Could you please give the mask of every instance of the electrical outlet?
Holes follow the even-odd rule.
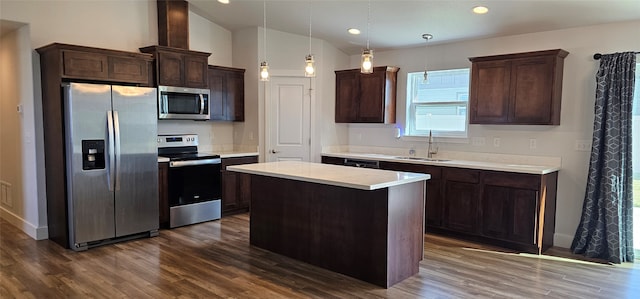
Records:
[[[501,139],[497,137],[496,136],[493,140],[493,146],[496,147],[500,147],[500,145]]]
[[[484,146],[486,142],[486,139],[483,137],[476,137],[472,138],[472,145],[475,146]]]
[[[253,132],[250,132],[249,136],[249,140],[253,140],[254,139],[254,135]]]
[[[12,207],[13,203],[12,198],[12,187],[10,183],[4,181],[0,181],[0,203],[8,207]]]
[[[589,140],[576,140],[574,149],[577,151],[583,151],[585,152],[590,151],[591,148]]]
[[[529,139],[529,148],[532,149],[536,149],[537,147],[537,139]]]

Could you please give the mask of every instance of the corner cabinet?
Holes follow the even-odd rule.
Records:
[[[470,124],[509,124],[532,125],[559,125],[561,104],[563,70],[564,58],[570,53],[560,49],[513,54],[468,58],[472,63],[469,105],[470,109]]]
[[[210,91],[211,120],[236,121],[244,121],[244,78],[245,70],[241,69],[208,65],[208,87]]]
[[[207,78],[208,58],[212,53],[200,52],[162,46],[149,46],[138,49],[142,52],[152,54],[155,59],[155,85],[160,86],[169,86],[199,88],[207,88],[208,84]]]
[[[382,66],[374,68],[373,74],[364,74],[360,73],[360,69],[343,70],[335,71],[336,77],[336,88],[335,123],[379,123],[390,124],[395,123],[396,119],[395,111],[396,103],[397,77],[398,67]]]

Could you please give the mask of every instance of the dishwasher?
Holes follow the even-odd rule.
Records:
[[[344,164],[342,165],[355,167],[368,168],[379,169],[379,161],[368,160],[356,159],[345,158],[344,160]]]

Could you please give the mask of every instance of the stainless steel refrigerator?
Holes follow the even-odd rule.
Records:
[[[95,245],[100,245],[143,236],[156,236],[159,226],[158,179],[157,150],[157,92],[155,88],[148,88],[92,84],[71,83],[63,85],[65,111],[67,187],[67,205],[69,213],[69,232],[70,248],[77,251],[84,250]]]

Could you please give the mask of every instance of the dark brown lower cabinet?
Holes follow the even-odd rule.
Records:
[[[478,231],[479,216],[479,178],[479,171],[453,168],[444,168],[444,206],[443,227],[447,229],[468,233],[474,233]]]
[[[158,164],[158,172],[159,180],[158,178],[159,194],[159,223],[161,228],[169,228],[169,212],[168,189],[168,178],[169,162],[162,162]]]
[[[537,192],[530,190],[514,189],[507,187],[489,185],[484,187],[483,198],[483,205],[482,209],[484,217],[482,228],[482,234],[486,236],[501,239],[524,243],[535,243],[535,229],[537,198]]]
[[[544,175],[520,174],[486,171],[483,177],[483,185],[482,208],[483,214],[482,235],[507,242],[513,248],[537,253],[547,249],[553,245],[553,230],[555,226],[555,206],[557,183],[557,172]]]
[[[424,173],[429,173],[431,178],[426,185],[425,223],[427,233],[433,233],[485,243],[532,253],[539,253],[553,246],[553,236],[555,228],[555,216],[557,181],[558,171],[541,175],[460,168],[396,162],[380,161],[380,168],[388,170]],[[322,162],[334,164],[336,158],[323,156]]]
[[[222,209],[223,215],[229,215],[248,211],[250,209],[251,187],[251,175],[235,172],[227,171],[226,166],[256,163],[258,162],[258,156],[247,156],[245,157],[241,157],[223,158],[221,167],[222,189]]]

